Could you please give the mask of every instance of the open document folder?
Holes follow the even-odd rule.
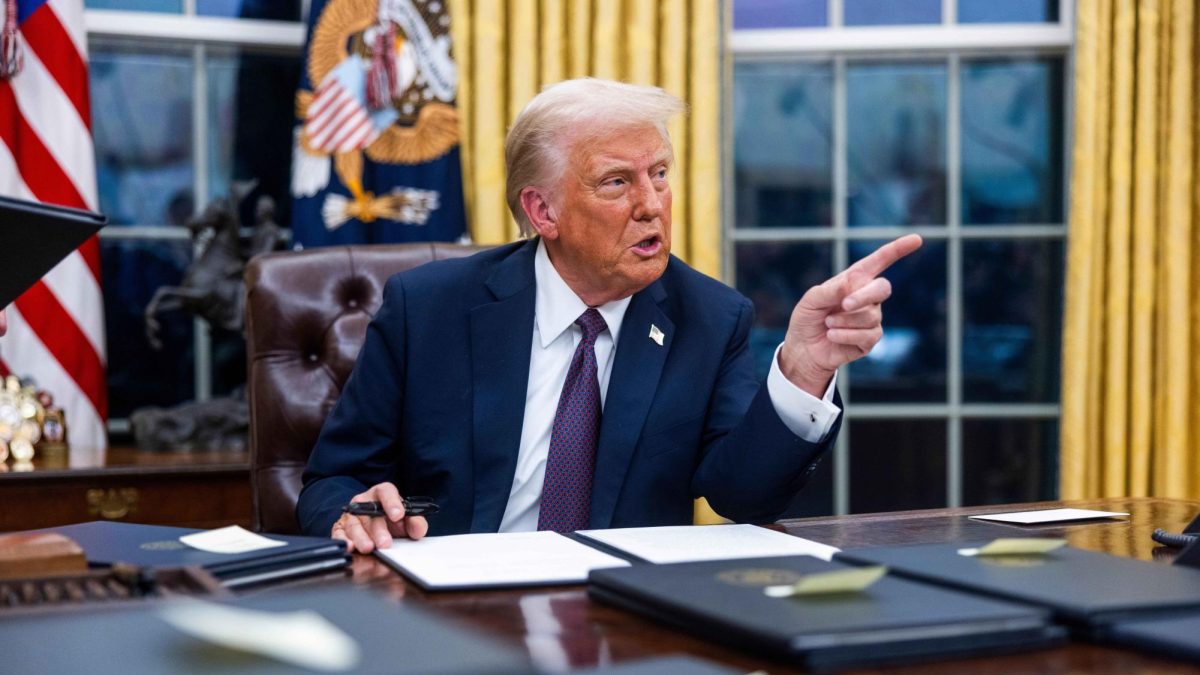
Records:
[[[416,541],[404,539],[394,541],[390,548],[375,550],[376,555],[426,590],[470,589],[583,583],[591,570],[629,566],[629,562],[592,548],[555,532],[554,531],[472,534],[427,537]]]
[[[9,305],[22,293],[33,285],[59,262],[101,229],[106,222],[106,217],[92,212],[8,198],[0,196],[0,267],[4,272],[0,277],[0,308]]]
[[[838,549],[752,525],[714,525],[710,526],[677,526],[591,530],[565,534],[550,532],[488,533],[427,537],[417,541],[396,540],[390,548],[376,550],[377,556],[425,589],[466,589],[584,583],[591,570],[630,566],[630,561],[643,564],[755,557],[808,555],[828,560]]]

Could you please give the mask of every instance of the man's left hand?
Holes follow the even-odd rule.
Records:
[[[879,275],[895,262],[920,248],[922,241],[920,235],[910,234],[889,242],[827,281],[808,290],[793,310],[779,360],[781,371],[793,384],[818,398],[822,398],[836,369],[867,354],[882,337],[882,304],[891,294],[890,282]]]

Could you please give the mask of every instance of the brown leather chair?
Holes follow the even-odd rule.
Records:
[[[381,304],[383,289],[388,276],[437,259],[461,257],[482,250],[474,245],[422,244],[346,246],[267,254],[250,261],[245,274],[247,291],[246,322],[253,525],[258,532],[298,533],[294,512],[301,485],[301,475],[325,418],[339,396],[360,351],[368,323]]]

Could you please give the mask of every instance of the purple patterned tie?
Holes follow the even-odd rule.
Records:
[[[553,425],[538,519],[538,530],[568,532],[588,528],[593,480],[601,417],[601,402],[594,346],[597,336],[608,327],[596,309],[589,308],[574,322],[582,328],[583,335],[573,357],[560,397]]]

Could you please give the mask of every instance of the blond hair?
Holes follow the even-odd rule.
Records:
[[[660,88],[592,78],[579,78],[550,85],[531,100],[517,117],[507,136],[505,146],[507,203],[524,236],[531,236],[532,227],[520,201],[521,190],[532,185],[551,190],[557,186],[564,173],[572,141],[577,140],[583,131],[593,134],[631,127],[653,125],[658,129],[668,149],[673,152],[666,124],[672,116],[686,110],[685,104],[678,98]]]

